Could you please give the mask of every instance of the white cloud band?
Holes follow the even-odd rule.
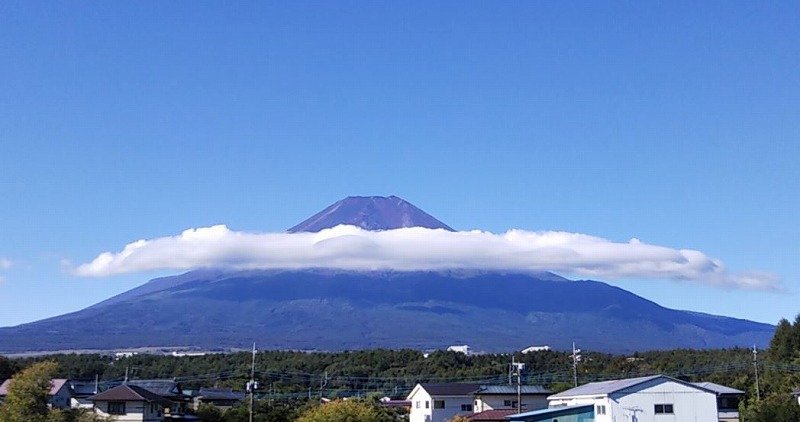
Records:
[[[227,267],[239,269],[271,269],[334,268],[358,270],[391,269],[400,271],[454,269],[549,271],[582,275],[587,277],[665,279],[700,282],[722,287],[767,290],[778,290],[782,287],[773,275],[762,273],[734,274],[726,271],[723,263],[695,250],[681,250],[646,244],[634,239],[625,244],[583,234],[564,232],[532,232],[514,229],[500,235],[482,231],[452,232],[420,228],[407,228],[383,231],[368,231],[352,226],[339,226],[316,233],[251,233],[232,231],[223,225],[186,230],[181,235],[132,242],[119,253],[103,252],[92,261],[71,269],[79,276],[101,277],[134,272],[162,269],[186,270],[204,267]]]
[[[0,270],[6,270],[11,268],[13,264],[9,259],[2,257],[0,257]]]

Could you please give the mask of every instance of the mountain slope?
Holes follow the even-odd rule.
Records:
[[[498,351],[518,350],[535,343],[565,348],[574,340],[587,349],[615,352],[683,347],[696,348],[767,345],[775,327],[766,324],[668,309],[616,287],[594,281],[569,281],[554,275],[467,271],[429,272],[356,272],[329,270],[302,270],[298,271],[192,272],[180,276],[163,278],[81,311],[24,325],[0,329],[0,352],[95,348],[103,349],[148,346],[194,346],[210,349],[248,346],[254,341],[268,348],[336,350],[381,347],[442,348],[455,343],[469,343],[475,350]]]
[[[421,227],[454,231],[453,229],[410,203],[396,196],[383,197],[379,196],[351,196],[336,202],[318,213],[288,230],[290,232],[315,232],[340,225],[352,225],[368,230],[388,230],[407,227]]]

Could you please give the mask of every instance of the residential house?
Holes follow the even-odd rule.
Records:
[[[626,420],[646,422],[680,421],[713,422],[718,421],[717,395],[713,390],[662,375],[645,377],[589,383],[548,397],[549,409],[509,416],[510,421],[581,421],[608,422]],[[567,413],[561,415],[554,415],[560,409]]]
[[[162,422],[166,420],[164,410],[171,406],[171,402],[163,397],[137,385],[122,384],[88,398],[94,403],[95,413],[103,417],[110,417],[117,422]]]
[[[796,397],[798,401],[799,406],[800,404],[800,388],[793,390],[792,395]]]
[[[477,417],[487,417],[491,418],[501,415],[497,412],[476,416],[472,414],[497,410],[509,411],[504,414],[518,413],[517,408],[518,402],[517,387],[508,385],[490,386],[475,384],[449,383],[451,384],[418,384],[406,399],[411,403],[410,422],[441,422],[449,419],[457,415]],[[521,386],[520,396],[522,400],[522,409],[533,410],[547,407],[547,396],[552,393],[540,386],[527,386]],[[474,419],[478,420],[493,420],[491,419]]]
[[[209,388],[201,388],[193,397],[192,409],[196,410],[203,404],[211,404],[223,410],[229,409],[245,399],[246,393],[242,392],[236,392],[231,389]]]
[[[473,397],[472,393],[480,389],[481,384],[451,383],[438,384],[428,383],[416,385],[406,399],[412,403],[411,410],[409,416],[409,422],[443,422],[457,415],[465,415],[473,413]]]
[[[70,380],[69,384],[72,391],[71,406],[69,407],[76,409],[93,409],[93,403],[88,398],[100,392],[99,389],[99,384],[97,380]]]
[[[71,390],[67,379],[52,379],[50,388],[48,392],[48,403],[51,408],[66,409],[70,408],[72,395],[72,390]],[[0,385],[0,403],[3,402],[8,393],[8,389],[13,379],[8,379]]]
[[[740,401],[744,399],[745,392],[737,389],[710,382],[693,383],[693,384],[716,393],[717,397],[718,422],[738,422],[740,421],[738,408]]]
[[[463,417],[471,421],[482,422],[508,422],[507,416],[519,413],[515,410],[509,409],[503,409],[501,410],[488,410],[470,414]]]
[[[192,401],[192,397],[184,393],[180,384],[174,380],[154,379],[148,380],[128,380],[125,384],[141,387],[168,400],[170,403],[164,410],[167,419],[178,418],[186,414],[187,409],[191,406]]]
[[[500,410],[511,409],[515,410],[528,411],[547,408],[548,404],[547,397],[554,392],[537,385],[526,385],[520,386],[520,394],[518,395],[516,386],[508,385],[497,385],[495,386],[483,386],[473,393],[474,399],[474,412],[482,412],[490,410]],[[518,397],[521,399],[521,404],[518,408]]]

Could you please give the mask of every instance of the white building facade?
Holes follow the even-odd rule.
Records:
[[[660,375],[648,377],[590,383],[553,395],[548,398],[550,408],[583,405],[594,405],[594,422],[621,422],[625,421],[648,422],[718,422],[717,397],[714,392],[695,385]]]
[[[417,384],[406,399],[411,402],[411,408],[409,416],[409,422],[443,422],[459,415],[467,415],[473,413],[473,392],[478,390],[481,386],[477,384],[466,384],[453,383],[449,384]]]

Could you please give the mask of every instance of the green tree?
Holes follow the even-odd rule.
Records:
[[[14,365],[13,361],[3,356],[0,356],[0,380],[4,380],[10,378],[16,371],[15,365]]]
[[[749,422],[800,422],[800,408],[795,398],[788,394],[774,394],[741,410],[742,420]]]
[[[224,422],[224,412],[215,406],[209,403],[205,403],[200,405],[196,411],[196,414],[202,422]]]
[[[62,414],[54,412],[52,416],[48,405],[48,394],[51,387],[51,379],[57,371],[57,363],[49,361],[45,361],[33,365],[15,375],[8,387],[8,393],[0,412],[0,422],[44,422],[62,420]]]
[[[309,409],[297,419],[297,422],[392,422],[393,419],[374,404],[359,400],[338,400]]]

